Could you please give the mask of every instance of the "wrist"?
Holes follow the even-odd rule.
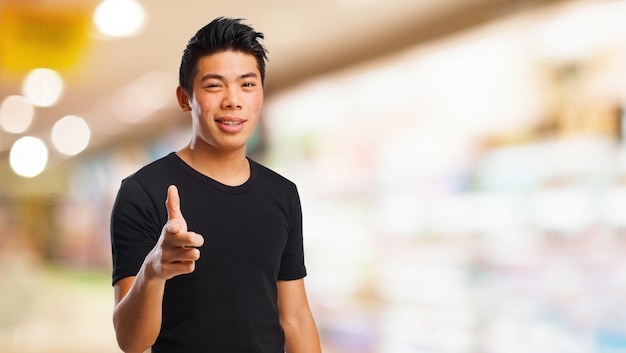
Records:
[[[143,264],[139,272],[138,277],[141,277],[146,284],[158,285],[162,284],[163,286],[167,278],[162,277],[162,272],[160,269],[160,263],[157,261],[151,261],[151,254],[149,254]]]

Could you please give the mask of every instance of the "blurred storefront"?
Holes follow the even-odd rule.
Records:
[[[607,353],[626,352],[626,259],[626,152],[624,124],[626,97],[626,1],[560,3],[540,10],[524,12],[307,82],[267,99],[262,123],[250,154],[298,184],[303,202],[309,293],[327,353]],[[73,160],[65,188],[45,197],[0,198],[0,288],[2,295],[0,326],[0,352],[73,352],[70,343],[55,351],[24,338],[39,334],[51,344],[62,341],[47,331],[59,321],[75,328],[77,320],[107,320],[95,326],[104,334],[89,331],[73,346],[100,342],[92,351],[109,352],[115,348],[109,319],[112,297],[109,280],[108,214],[120,180],[140,166],[186,144],[188,131],[181,127],[156,136],[154,140],[115,146]],[[93,311],[80,313],[36,297],[60,298],[72,293],[76,304]],[[59,290],[54,282],[68,285]],[[53,306],[46,314],[43,305]]]
[[[626,150],[623,139],[623,106],[626,101],[625,61],[626,9],[624,2],[598,6],[576,4],[515,16],[326,77],[319,78],[271,100],[265,112],[269,138],[267,160],[299,182],[305,209],[309,266],[313,269],[308,283],[330,352],[456,352],[460,353],[541,352],[626,352],[626,314],[621,303],[625,293],[624,178]]]

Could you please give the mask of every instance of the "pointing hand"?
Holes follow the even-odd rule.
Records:
[[[202,246],[204,242],[204,238],[199,234],[188,231],[186,221],[180,209],[180,199],[176,185],[169,185],[167,192],[166,207],[168,215],[168,220],[163,229],[160,237],[155,247],[147,257],[152,266],[157,277],[164,279],[169,279],[178,275],[190,273],[195,270],[195,262],[200,258],[200,251],[198,248]]]

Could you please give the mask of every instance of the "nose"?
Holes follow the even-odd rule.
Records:
[[[239,109],[242,107],[237,92],[233,89],[227,89],[224,97],[222,101],[222,108],[225,109]]]

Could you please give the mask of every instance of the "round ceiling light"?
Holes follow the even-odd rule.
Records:
[[[103,0],[97,7],[93,15],[93,20],[96,26],[101,33],[107,36],[114,37],[128,37],[137,34],[143,27],[145,20],[145,13],[144,9],[140,3],[134,0]]]

